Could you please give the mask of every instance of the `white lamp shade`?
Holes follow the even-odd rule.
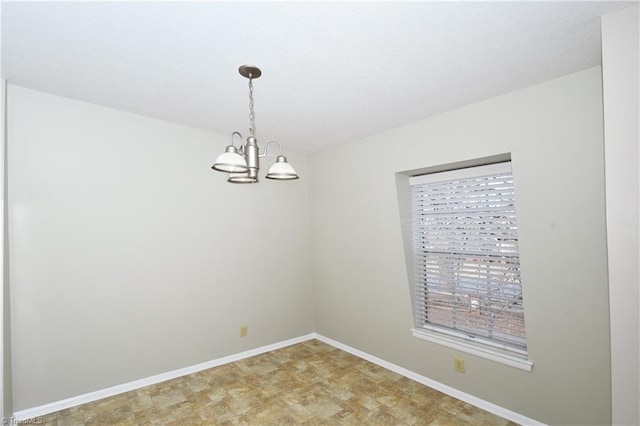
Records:
[[[212,169],[223,172],[246,172],[248,169],[247,163],[244,157],[238,153],[234,145],[229,145],[226,149],[225,153],[221,154],[216,160],[212,168]]]
[[[280,180],[287,180],[298,179],[299,177],[293,167],[288,163],[286,157],[283,155],[279,155],[276,160],[276,163],[272,165],[269,169],[267,174],[265,177],[269,179]]]

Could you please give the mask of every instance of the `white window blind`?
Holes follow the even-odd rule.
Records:
[[[502,163],[419,176],[410,178],[413,207],[413,229],[415,276],[414,308],[416,329],[436,331],[521,355],[526,355],[526,341],[518,246],[514,188],[510,162]]]

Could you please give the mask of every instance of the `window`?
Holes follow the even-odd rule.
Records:
[[[494,354],[511,359],[526,359],[527,352],[518,245],[514,187],[510,161],[501,163],[411,177],[413,249],[415,270],[414,295],[415,334],[419,337],[432,336],[441,343],[448,341],[485,353]],[[527,362],[524,369],[530,370],[531,364]]]

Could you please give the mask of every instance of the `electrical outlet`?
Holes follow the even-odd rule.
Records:
[[[248,334],[248,326],[244,325],[245,326],[241,326],[240,331],[240,337],[246,337]]]
[[[458,358],[454,358],[454,367],[455,371],[462,373],[465,373],[465,364],[463,359]]]

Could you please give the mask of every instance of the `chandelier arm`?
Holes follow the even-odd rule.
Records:
[[[273,156],[268,154],[268,148],[271,143],[277,143],[280,148],[280,155],[283,155],[283,149],[282,145],[279,141],[275,140],[271,140],[266,143],[264,153],[259,155],[260,158],[264,158],[270,161],[273,161],[274,157]]]
[[[243,139],[242,135],[239,132],[235,131],[231,133],[230,140],[230,145],[236,146],[234,144],[234,137],[235,135],[239,136],[239,137],[241,141],[240,146],[242,148]]]

